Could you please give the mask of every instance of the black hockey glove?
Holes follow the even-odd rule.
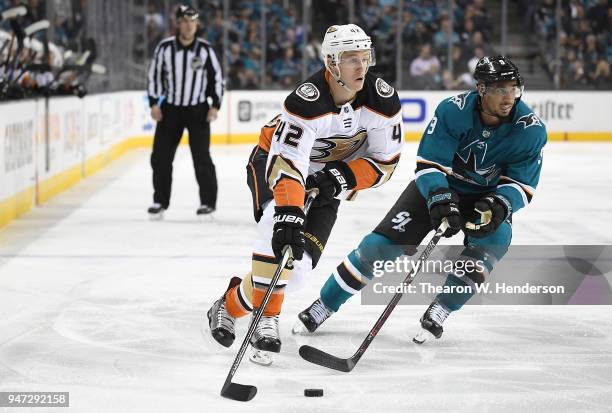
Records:
[[[456,192],[449,188],[442,188],[428,194],[427,204],[430,214],[431,224],[434,229],[438,228],[445,217],[448,221],[449,227],[444,234],[444,237],[451,237],[459,232],[462,228],[463,224],[459,209],[459,198]]]
[[[307,177],[306,184],[306,189],[319,188],[319,194],[313,203],[314,208],[329,204],[334,198],[337,195],[344,190],[350,190],[356,187],[356,178],[349,166],[344,162],[340,161],[328,162],[323,169]]]
[[[292,206],[285,206],[279,207],[275,207],[274,222],[272,241],[272,247],[274,254],[277,259],[281,258],[284,245],[290,245],[293,252],[293,256],[295,260],[301,260],[303,256],[305,245],[304,229],[306,216],[300,207]]]
[[[478,223],[468,222],[466,224],[465,233],[470,236],[477,238],[483,238],[495,232],[498,228],[508,217],[511,211],[511,205],[505,197],[491,192],[483,197],[474,204],[474,210],[481,215]]]

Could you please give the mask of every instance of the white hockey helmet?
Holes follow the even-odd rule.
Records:
[[[370,61],[369,66],[375,66],[375,57],[371,39],[360,27],[354,24],[348,24],[344,25],[334,25],[329,27],[326,32],[321,47],[321,52],[324,63],[327,68],[328,64],[328,58],[330,58],[332,64],[339,64],[342,53],[348,51],[357,51],[366,50],[370,51]]]

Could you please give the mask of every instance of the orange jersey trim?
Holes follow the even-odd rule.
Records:
[[[302,184],[291,178],[283,177],[276,184],[273,191],[275,202],[277,206],[298,206],[303,208],[304,204],[305,190]]]
[[[360,190],[372,187],[378,180],[379,176],[379,172],[375,170],[375,169],[369,162],[364,159],[357,159],[347,163],[349,167],[352,171],[356,179],[356,185],[354,190]]]
[[[261,128],[258,145],[267,152],[269,152],[270,151],[271,143],[272,138],[275,131],[276,127],[271,127],[265,126]]]

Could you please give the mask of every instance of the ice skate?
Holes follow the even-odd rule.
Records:
[[[258,324],[250,341],[252,347],[252,351],[249,358],[252,362],[262,365],[270,365],[273,361],[272,353],[280,353],[281,343],[279,332],[279,315],[275,316],[262,316]]]
[[[156,221],[163,220],[164,213],[165,209],[162,205],[158,203],[154,203],[151,207],[148,208],[149,219],[152,221]]]
[[[292,334],[302,334],[308,332],[312,333],[328,318],[335,312],[330,309],[318,298],[307,308],[298,314],[299,321],[295,324],[292,330]]]
[[[233,343],[235,339],[235,332],[234,327],[236,318],[230,315],[227,311],[225,304],[225,294],[215,302],[208,311],[207,314],[209,324],[210,332],[215,341],[225,347],[230,347]],[[241,280],[239,277],[233,277],[229,283],[228,290],[236,285],[240,284]]]
[[[450,311],[437,301],[433,301],[420,319],[421,329],[413,339],[413,342],[417,344],[422,344],[429,339],[433,338],[438,339],[443,335],[443,323],[450,313]]]
[[[213,213],[215,212],[215,208],[212,207],[208,205],[203,204],[197,209],[196,214],[199,220],[202,221],[212,221],[213,219]]]

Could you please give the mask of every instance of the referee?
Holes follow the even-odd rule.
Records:
[[[172,178],[172,163],[184,129],[189,131],[189,141],[196,177],[199,187],[200,206],[197,210],[197,215],[201,216],[211,214],[216,209],[217,183],[215,168],[209,152],[210,140],[210,122],[215,120],[222,101],[224,83],[220,64],[210,44],[196,36],[199,12],[191,6],[180,5],[175,13],[179,31],[177,36],[164,39],[157,46],[149,69],[148,80],[148,95],[152,118],[157,121],[151,158],[151,164],[153,172],[154,203],[148,210],[151,219],[158,220],[163,219],[163,213],[168,208],[170,201]],[[210,97],[211,106],[207,103]]]

